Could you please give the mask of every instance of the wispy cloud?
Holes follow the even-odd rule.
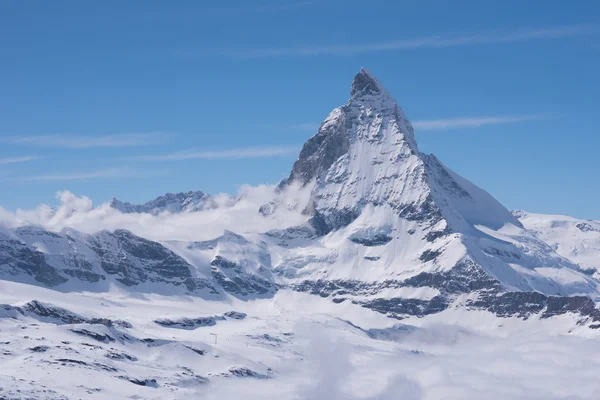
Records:
[[[423,48],[443,48],[476,45],[488,45],[546,39],[565,38],[570,37],[591,35],[600,33],[600,25],[592,24],[579,24],[539,28],[524,28],[511,31],[488,31],[459,36],[433,36],[377,42],[364,44],[336,45],[316,45],[300,47],[290,47],[243,49],[229,49],[213,51],[207,51],[203,53],[212,54],[216,53],[227,56],[246,58],[261,58],[272,57],[332,55],[336,56],[351,55],[372,52],[411,50]]]
[[[507,124],[528,121],[543,118],[543,115],[523,115],[521,116],[483,116],[475,117],[453,118],[445,119],[423,120],[414,121],[412,125],[415,129],[424,131],[441,130],[446,130],[456,128],[474,128],[489,125]]]
[[[16,136],[0,137],[0,143],[8,143],[12,144],[45,147],[54,147],[74,149],[79,149],[109,147],[128,147],[156,145],[165,143],[173,134],[161,132],[148,132],[144,133],[132,133],[101,135],[101,136],[63,134],[57,135],[21,136]]]
[[[461,117],[441,119],[417,120],[411,123],[414,128],[422,131],[445,130],[456,128],[474,128],[489,125],[508,124],[548,118],[549,116],[545,114],[534,114],[532,115],[500,116],[485,116]],[[302,123],[300,124],[289,124],[273,125],[279,128],[288,130],[292,129],[306,131],[315,132],[319,129],[320,125],[316,123]]]
[[[30,156],[20,156],[18,157],[17,157],[0,158],[0,165],[1,165],[26,162],[30,161],[38,159],[36,158],[38,157]]]
[[[128,160],[145,161],[177,161],[195,159],[241,159],[260,158],[282,156],[297,153],[301,146],[290,146],[284,147],[272,146],[268,147],[245,148],[241,148],[213,151],[185,152],[181,152],[158,155],[148,155],[127,157]]]
[[[167,174],[167,171],[139,171],[128,168],[110,168],[101,170],[82,172],[77,172],[61,174],[52,174],[31,176],[19,177],[14,178],[14,180],[23,182],[38,181],[77,181],[116,178],[146,177],[159,176],[163,176]]]

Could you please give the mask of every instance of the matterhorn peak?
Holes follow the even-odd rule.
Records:
[[[325,178],[324,174],[337,162],[339,168],[346,169],[351,166],[338,164],[353,164],[357,169],[359,163],[364,162],[372,169],[379,168],[379,158],[386,153],[390,158],[392,153],[416,155],[418,150],[414,137],[413,129],[407,117],[391,95],[367,69],[362,68],[352,81],[351,96],[347,104],[333,110],[321,125],[318,132],[306,142],[293,168],[289,178],[282,183],[283,186],[293,181],[299,181],[304,185],[316,179]]]
[[[370,95],[376,95],[382,93],[382,89],[380,84],[374,76],[365,68],[361,68],[359,72],[355,77],[352,83],[351,92],[351,96],[354,97],[360,96],[365,94]]]

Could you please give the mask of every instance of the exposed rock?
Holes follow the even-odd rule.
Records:
[[[70,331],[79,335],[87,337],[103,343],[115,342],[115,338],[107,334],[103,334],[91,331],[84,329],[70,329]]]
[[[267,375],[256,372],[248,368],[244,367],[233,367],[229,369],[229,372],[232,376],[246,378],[268,379],[271,378]]]

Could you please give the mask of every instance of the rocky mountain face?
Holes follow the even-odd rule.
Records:
[[[0,273],[3,279],[17,280],[58,288],[96,287],[98,291],[113,284],[136,290],[181,293],[213,298],[233,296],[243,299],[271,296],[282,287],[330,298],[335,303],[352,302],[395,318],[427,315],[458,307],[491,311],[495,315],[527,318],[535,314],[543,318],[566,313],[579,313],[582,322],[592,323],[600,319],[594,303],[600,284],[587,267],[572,261],[544,241],[523,215],[513,215],[489,194],[452,171],[434,156],[419,152],[410,121],[388,91],[364,68],[354,78],[348,103],[332,111],[312,138],[306,142],[288,178],[278,186],[279,197],[299,187],[310,192],[310,201],[295,211],[306,216],[305,225],[266,232],[225,233],[220,237],[204,242],[152,242],[124,230],[102,231],[90,235],[70,230],[51,232],[35,227],[22,227],[0,235]],[[192,212],[217,206],[213,198],[199,191],[162,196],[140,206],[113,200],[110,205],[124,213]],[[272,219],[275,208],[284,206],[278,196],[255,212]],[[594,233],[595,225],[590,223],[577,229],[586,234]]]
[[[164,286],[168,293],[168,287],[182,288],[180,291],[217,293],[211,282],[195,275],[194,267],[182,258],[159,243],[147,240],[137,236],[126,230],[103,231],[90,235],[71,230],[54,233],[38,227],[23,227],[15,230],[11,236],[5,235],[0,236],[0,262],[2,266],[3,278],[26,282],[33,282],[49,287],[63,288],[69,290],[88,286],[103,290],[113,283],[118,283],[127,287],[145,285],[159,287]]]
[[[227,294],[242,298],[271,296],[276,289],[270,270],[270,261],[268,253],[246,241],[243,237],[230,232],[212,241],[184,243],[180,242],[160,243],[141,238],[126,230],[102,231],[91,235],[67,229],[57,233],[38,227],[27,227],[17,228],[9,235],[0,233],[0,262],[2,278],[28,283],[33,283],[62,290],[94,289],[105,290],[114,283],[135,290],[177,294],[191,294],[207,298],[224,298]],[[235,250],[239,245],[248,246],[250,252],[258,254],[254,261],[250,261],[251,256],[240,257]]]

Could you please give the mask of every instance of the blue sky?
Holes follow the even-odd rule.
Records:
[[[598,94],[600,89],[600,3],[596,1],[395,1],[292,1],[99,1],[0,1],[0,177],[1,183],[0,204],[8,209],[31,208],[42,202],[55,204],[55,191],[66,189],[100,203],[114,197],[140,203],[169,191],[235,192],[240,184],[275,183],[287,175],[299,150],[329,111],[347,101],[352,78],[361,67],[368,67],[393,94],[415,126],[420,150],[437,155],[445,164],[494,195],[508,208],[600,219]]]

